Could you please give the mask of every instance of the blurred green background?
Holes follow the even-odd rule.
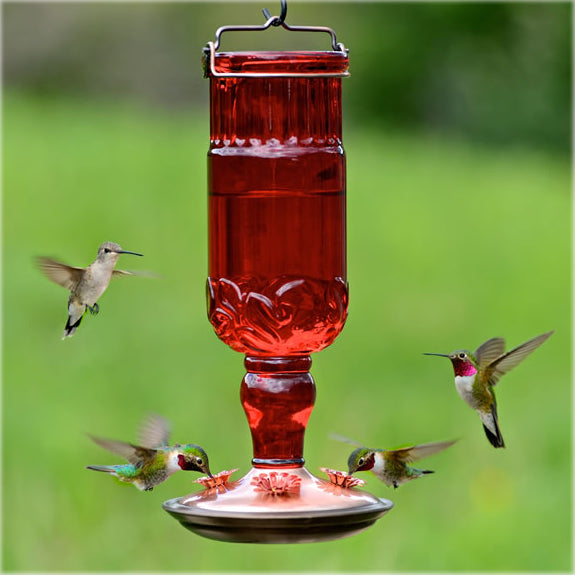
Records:
[[[460,437],[458,445],[424,463],[437,473],[393,491],[366,473],[368,490],[394,501],[395,508],[367,532],[342,541],[302,546],[246,546],[213,542],[188,533],[161,508],[162,501],[196,490],[193,474],[180,473],[148,494],[84,469],[85,464],[120,462],[90,442],[86,432],[133,441],[140,421],[152,410],[172,420],[174,441],[195,441],[208,449],[214,472],[235,467],[248,471],[252,440],[239,400],[243,358],[219,342],[206,319],[204,285],[207,266],[206,199],[206,154],[209,140],[207,82],[201,78],[200,51],[221,24],[263,24],[262,7],[278,14],[280,3],[74,4],[3,4],[3,569],[11,571],[568,571],[572,568],[571,321],[571,188],[572,5],[568,3],[364,3],[289,3],[287,22],[332,26],[350,51],[352,77],[344,81],[344,142],[348,159],[348,254],[351,295],[349,323],[334,345],[313,357],[318,394],[306,437],[306,465],[314,473],[322,466],[344,469],[350,448],[327,438],[335,431],[379,448]],[[496,451],[488,444],[477,416],[457,397],[449,363],[420,354],[475,347],[491,336],[505,336],[510,347],[553,328],[556,335],[498,386],[500,421],[508,449]],[[131,278],[116,282],[102,299],[100,316],[85,318],[74,339],[60,341],[66,317],[66,293],[35,270],[33,257],[44,253],[77,266],[90,264],[100,243],[108,239],[146,255],[143,259],[122,258],[119,268],[152,270],[164,279]],[[226,37],[223,49],[325,49],[326,39],[276,30]]]

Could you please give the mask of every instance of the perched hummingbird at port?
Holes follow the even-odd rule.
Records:
[[[213,478],[209,468],[208,454],[199,446],[194,444],[176,444],[169,447],[169,422],[156,414],[146,420],[140,431],[139,438],[139,445],[129,443],[90,436],[93,441],[102,447],[126,459],[129,463],[109,466],[97,465],[87,466],[87,469],[109,473],[121,481],[134,484],[140,491],[151,491],[154,487],[167,479],[174,473],[181,470],[202,472]]]
[[[68,302],[68,317],[62,339],[72,336],[80,324],[84,314],[88,309],[93,316],[99,312],[98,300],[106,290],[112,277],[136,275],[132,272],[114,269],[116,263],[120,254],[144,255],[131,251],[123,250],[119,244],[111,242],[106,242],[100,245],[96,260],[85,268],[70,266],[47,257],[39,257],[37,261],[40,269],[50,280],[62,286],[70,291]]]
[[[449,354],[429,353],[424,354],[450,358],[455,374],[455,386],[462,399],[477,412],[482,422],[487,438],[495,448],[504,448],[505,444],[499,426],[495,394],[493,389],[501,378],[505,374],[515,367],[550,337],[555,332],[551,331],[533,338],[505,353],[505,340],[501,338],[492,338],[480,345],[474,353],[464,349],[457,350]]]
[[[407,464],[443,451],[455,443],[455,440],[422,444],[393,450],[379,449],[373,449],[365,447],[359,447],[351,453],[348,459],[349,475],[359,471],[369,471],[388,486],[396,488],[409,481],[419,478],[424,475],[434,473],[434,471],[414,468]]]

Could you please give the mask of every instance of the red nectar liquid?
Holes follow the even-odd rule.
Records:
[[[278,356],[311,353],[332,343],[343,327],[347,314],[348,296],[346,276],[345,158],[341,140],[341,78],[313,76],[324,71],[335,72],[347,70],[347,56],[338,52],[300,53],[218,53],[216,60],[217,71],[252,73],[310,73],[311,77],[255,77],[211,78],[211,144],[208,156],[209,190],[209,318],[218,336],[235,350],[253,355]]]
[[[290,467],[303,465],[303,444],[305,429],[315,401],[315,384],[309,372],[311,361],[309,354],[329,346],[341,331],[347,317],[345,159],[341,138],[341,78],[322,75],[347,71],[347,55],[341,52],[275,53],[219,53],[215,60],[215,71],[241,75],[232,77],[210,76],[211,143],[208,155],[209,237],[208,316],[219,338],[235,350],[246,354],[247,373],[241,386],[241,399],[252,432],[255,467]],[[288,76],[269,76],[280,73]]]

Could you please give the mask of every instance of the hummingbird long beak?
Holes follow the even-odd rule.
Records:
[[[448,354],[432,353],[423,353],[423,355],[438,356],[442,357],[446,357],[449,358],[449,356]]]
[[[122,250],[115,253],[122,254],[129,254],[143,257],[143,254],[130,251]]]

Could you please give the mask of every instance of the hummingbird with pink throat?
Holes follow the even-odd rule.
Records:
[[[504,448],[505,444],[499,426],[496,399],[494,389],[501,377],[515,367],[550,337],[555,332],[551,331],[533,338],[505,353],[505,340],[501,338],[492,338],[480,345],[474,353],[464,349],[457,350],[449,354],[431,353],[423,354],[449,358],[454,369],[456,390],[464,401],[477,412],[482,422],[487,438],[495,448]]]

